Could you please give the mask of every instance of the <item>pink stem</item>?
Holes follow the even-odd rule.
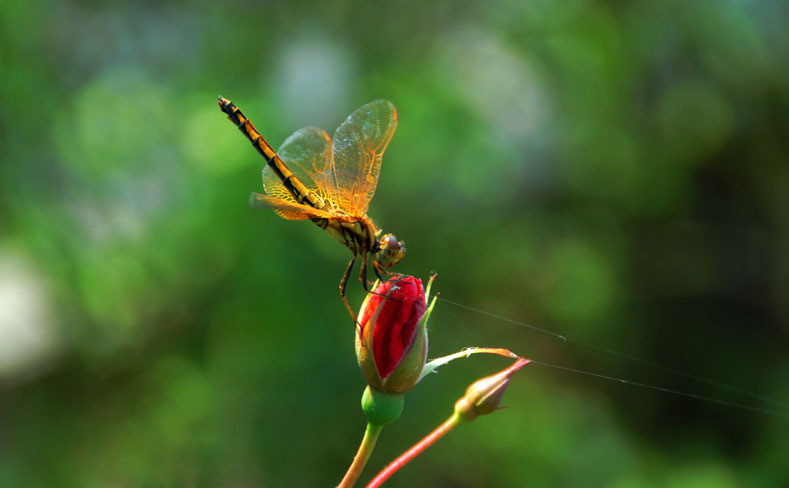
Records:
[[[433,431],[416,444],[393,461],[380,472],[376,476],[365,488],[376,488],[382,485],[387,479],[430,446],[460,423],[456,415],[453,415]]]

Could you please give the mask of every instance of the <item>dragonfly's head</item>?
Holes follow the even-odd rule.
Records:
[[[393,234],[389,233],[384,235],[379,239],[375,256],[375,261],[383,267],[391,267],[398,263],[404,256],[406,249],[404,244],[401,240],[400,242]]]

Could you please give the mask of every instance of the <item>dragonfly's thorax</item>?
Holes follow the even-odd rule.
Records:
[[[356,255],[362,255],[372,252],[376,243],[376,237],[380,231],[375,226],[371,219],[365,215],[361,216],[353,216],[343,213],[332,219],[312,219],[318,226],[325,229],[339,242],[347,247]]]

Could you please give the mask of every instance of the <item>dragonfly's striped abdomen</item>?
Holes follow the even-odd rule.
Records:
[[[279,178],[284,186],[298,203],[309,205],[318,209],[323,209],[328,204],[316,194],[308,189],[289,169],[252,124],[232,102],[220,96],[217,101],[221,109],[228,117],[251,142],[258,151],[266,160],[269,166]]]

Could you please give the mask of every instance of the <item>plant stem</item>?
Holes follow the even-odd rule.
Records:
[[[361,443],[352,463],[349,467],[345,475],[337,488],[349,488],[353,486],[361,474],[375,446],[377,440],[385,424],[374,424],[368,423]]]
[[[380,472],[375,477],[365,488],[377,488],[393,474],[454,428],[462,422],[456,413],[454,414],[433,431],[393,461]]]

